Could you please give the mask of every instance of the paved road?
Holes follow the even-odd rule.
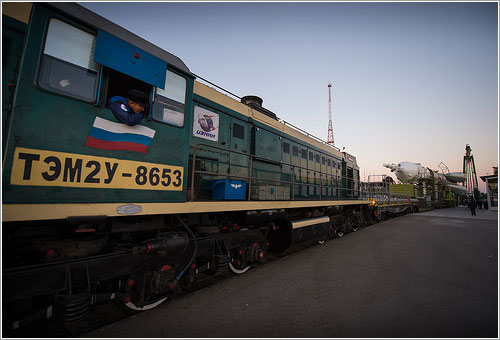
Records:
[[[492,213],[493,218],[473,219],[463,215],[459,208],[404,216],[381,223],[290,255],[248,272],[169,303],[87,334],[82,337],[224,337],[228,338],[239,337],[420,337],[498,337],[498,231],[496,214]]]
[[[463,218],[479,220],[481,219],[494,220],[498,220],[498,211],[495,211],[487,209],[476,209],[476,215],[472,217],[470,210],[465,207],[466,206],[461,206],[461,207],[445,209],[436,209],[425,212],[417,214],[420,216],[432,216],[436,217],[457,218]]]

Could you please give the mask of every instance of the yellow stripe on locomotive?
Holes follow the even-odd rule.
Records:
[[[179,191],[183,190],[183,167],[124,160],[86,155],[24,148],[17,147],[15,151],[10,183],[14,185],[43,186],[90,188],[125,189],[140,190],[156,190]]]

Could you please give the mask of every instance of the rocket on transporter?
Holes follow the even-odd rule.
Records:
[[[440,181],[444,185],[449,186],[454,194],[459,195],[467,195],[467,188],[456,183],[464,182],[466,177],[464,173],[460,172],[447,172],[439,173],[423,166],[419,163],[416,163],[405,161],[395,164],[383,164],[383,166],[391,170],[402,183],[416,183],[420,180],[426,180],[424,179]]]

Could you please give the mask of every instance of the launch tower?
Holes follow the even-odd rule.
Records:
[[[467,188],[468,195],[473,196],[476,200],[480,198],[480,193],[478,187],[477,175],[476,172],[474,158],[471,151],[469,144],[467,144],[465,149],[466,153],[463,160],[463,171],[466,175],[466,179],[465,183]]]

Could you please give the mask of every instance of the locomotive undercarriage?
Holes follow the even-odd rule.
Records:
[[[365,225],[369,214],[367,208],[353,206],[307,209],[251,211],[247,212],[192,214],[176,216],[130,217],[118,219],[106,219],[102,217],[84,218],[18,225],[5,223],[3,227],[3,314],[6,328],[15,329],[40,319],[54,317],[58,320],[68,322],[85,318],[92,305],[112,298],[132,310],[145,310],[153,308],[185,289],[204,276],[229,271],[239,274],[246,272],[252,264],[265,262],[268,251],[278,252],[341,235]]]

